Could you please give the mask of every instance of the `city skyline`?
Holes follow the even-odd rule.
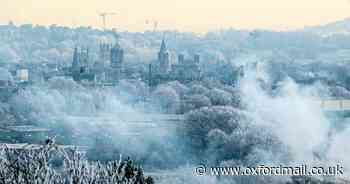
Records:
[[[350,17],[350,4],[348,0],[326,1],[309,0],[305,2],[301,0],[288,1],[266,0],[262,2],[251,0],[240,1],[236,0],[230,0],[205,1],[193,0],[189,1],[183,0],[166,1],[158,0],[150,0],[146,2],[142,2],[135,0],[124,1],[108,0],[90,0],[88,1],[76,0],[72,2],[68,0],[53,1],[37,0],[4,0],[4,9],[0,14],[0,23],[5,24],[11,20],[17,24],[30,24],[48,25],[55,24],[72,27],[83,26],[103,27],[101,18],[97,13],[108,12],[116,12],[116,15],[107,17],[107,27],[121,30],[136,31],[152,30],[154,21],[158,22],[157,30],[175,30],[197,32],[204,32],[226,28],[249,29],[288,30],[300,29],[306,26],[312,26],[325,24]]]

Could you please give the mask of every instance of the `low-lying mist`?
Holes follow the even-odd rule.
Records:
[[[118,86],[112,87],[87,87],[77,83],[70,79],[60,78],[53,78],[46,82],[34,85],[19,91],[10,101],[11,104],[18,117],[26,121],[51,129],[50,136],[55,138],[57,143],[62,144],[71,144],[89,147],[88,157],[95,160],[106,160],[118,159],[121,153],[124,157],[129,156],[141,163],[147,163],[147,165],[165,166],[175,164],[180,156],[178,147],[173,146],[179,144],[175,134],[175,129],[170,126],[163,125],[162,122],[152,122],[152,114],[156,113],[155,108],[140,99],[143,93],[147,92],[143,88],[137,89],[140,85],[122,82]],[[135,91],[140,91],[139,94],[134,94]]]
[[[339,164],[344,167],[346,177],[350,176],[346,172],[350,169],[349,159],[346,155],[350,154],[346,142],[348,138],[349,127],[346,123],[346,119],[338,115],[329,116],[321,107],[319,102],[323,97],[328,95],[325,91],[326,86],[318,83],[317,84],[305,86],[295,83],[292,79],[288,78],[279,83],[278,87],[272,91],[264,89],[262,81],[256,80],[254,73],[250,73],[241,81],[241,87],[242,101],[245,105],[246,109],[253,118],[253,122],[258,125],[264,127],[263,130],[268,131],[277,138],[285,147],[285,151],[288,152],[288,158],[284,157],[285,153],[273,152],[272,155],[265,151],[256,156],[260,158],[260,164],[273,165],[286,164],[289,166],[305,164],[312,166],[323,166],[327,167]],[[346,127],[342,130],[337,129],[338,124],[342,124]]]
[[[150,114],[158,113],[156,108],[142,99],[146,98],[148,90],[142,82],[135,84],[122,83],[115,87],[87,87],[65,78],[54,78],[19,91],[9,102],[19,118],[53,130],[50,136],[56,136],[56,142],[63,144],[74,144],[88,146],[90,150],[87,155],[92,159],[101,160],[117,159],[122,154],[131,157],[150,168],[188,168],[201,162],[212,164],[236,166],[234,165],[250,166],[262,164],[274,166],[282,164],[289,166],[304,164],[315,166],[333,166],[339,163],[346,169],[350,167],[349,152],[346,142],[348,138],[349,127],[345,126],[344,130],[336,130],[333,125],[334,121],[324,113],[317,101],[323,94],[322,85],[302,86],[297,84],[291,79],[287,78],[279,83],[278,88],[271,90],[265,87],[264,82],[256,80],[256,76],[248,72],[246,76],[240,81],[240,107],[229,105],[211,105],[192,110],[185,115],[186,119],[180,132],[177,126],[164,126],[148,118]],[[192,175],[189,180],[196,184],[204,182]],[[221,183],[224,181],[211,178],[210,183]],[[240,182],[243,178],[230,178],[229,180]]]

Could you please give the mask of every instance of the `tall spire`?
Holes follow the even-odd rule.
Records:
[[[73,56],[73,60],[76,60],[78,56],[78,48],[76,47],[75,46]]]
[[[79,64],[79,58],[78,49],[79,48],[75,47],[73,55],[73,60],[72,67],[75,68],[79,67],[80,62]]]
[[[164,38],[163,37],[161,45],[160,52],[166,52],[167,49]]]
[[[169,54],[167,50],[166,44],[165,43],[165,39],[163,38],[161,45],[160,52],[159,50],[158,57],[159,71],[162,73],[167,73],[169,71],[170,65],[170,61]]]

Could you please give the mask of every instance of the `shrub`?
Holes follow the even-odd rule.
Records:
[[[215,105],[230,105],[232,103],[233,97],[230,93],[220,89],[215,88],[215,89],[210,90],[206,95],[207,96],[210,98],[212,104]]]
[[[254,123],[254,119],[247,113],[229,106],[211,106],[192,111],[187,114],[183,132],[185,140],[189,145],[192,150],[192,154],[206,162],[219,164],[220,162],[230,160],[238,160],[246,164],[253,164],[256,162],[255,158],[258,157],[260,161],[264,155],[259,152],[260,149],[264,153],[271,155],[270,153],[276,152],[281,153],[286,150],[274,135],[267,129]]]
[[[187,96],[185,98],[185,103],[183,105],[183,111],[186,112],[190,111],[191,110],[199,109],[199,108],[211,106],[211,102],[209,98],[207,96],[198,94],[193,95]]]
[[[152,178],[143,176],[143,170],[140,166],[136,166],[129,158],[125,160],[113,161],[106,164],[102,164],[98,162],[89,162],[85,160],[83,154],[75,150],[64,150],[59,148],[53,144],[49,144],[35,149],[28,149],[24,147],[20,150],[10,149],[4,145],[0,152],[0,183],[3,184],[9,183],[18,184],[42,184],[46,183],[55,184],[64,184],[64,183],[79,184],[153,184],[154,182]],[[58,167],[57,160],[62,160],[62,164]]]
[[[247,121],[247,117],[245,113],[239,110],[229,106],[214,106],[210,107],[204,107],[200,109],[189,112],[186,116],[186,121],[184,127],[184,131],[183,129],[185,135],[189,140],[192,148],[196,150],[205,151],[208,147],[208,141],[207,136],[210,131],[216,129],[220,130],[227,134],[229,134],[237,127],[239,123],[244,123]]]

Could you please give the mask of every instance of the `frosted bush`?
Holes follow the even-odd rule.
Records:
[[[89,162],[85,160],[83,154],[75,150],[64,150],[53,144],[47,144],[47,145],[33,149],[28,149],[24,147],[20,150],[11,149],[3,145],[0,151],[0,183],[3,184],[11,183],[16,184],[64,184],[68,183],[75,184],[154,184],[153,178],[144,176],[143,169],[135,164],[130,159],[114,161],[103,164],[96,162]],[[57,165],[57,158],[61,158],[62,163]]]

